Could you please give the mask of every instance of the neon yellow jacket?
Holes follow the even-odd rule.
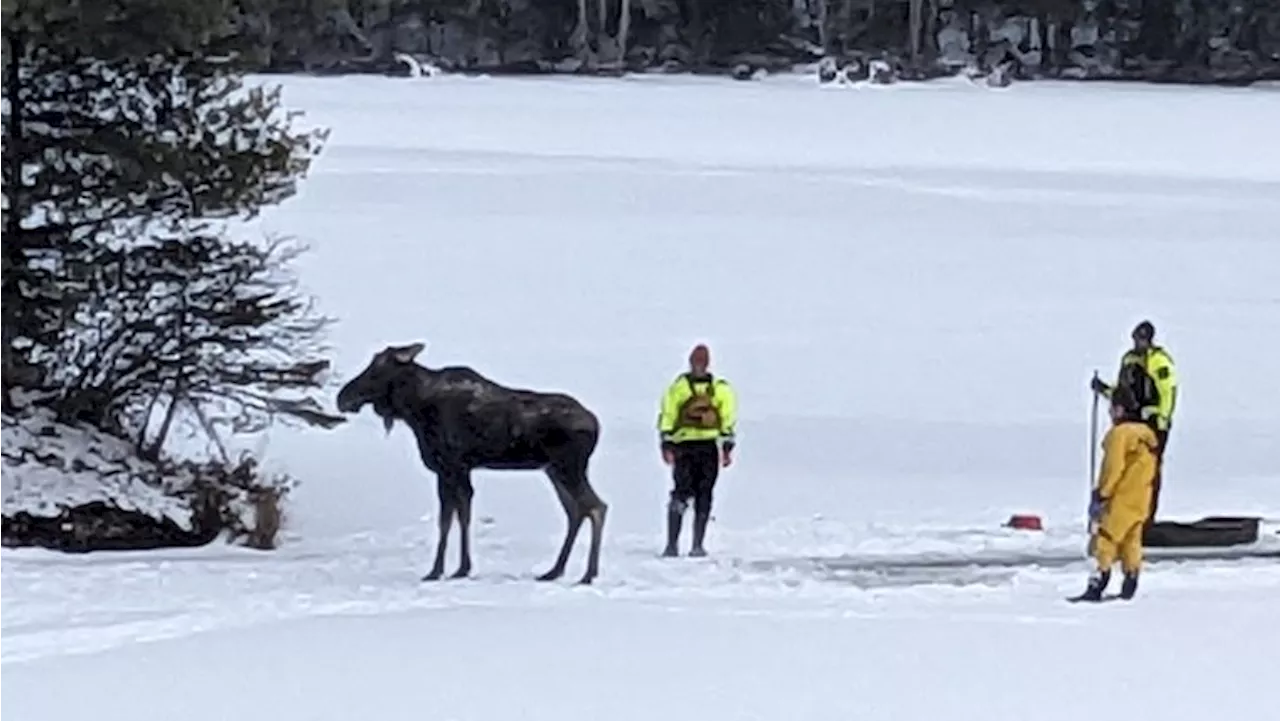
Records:
[[[735,435],[737,402],[734,390],[726,380],[712,376],[708,379],[692,379],[688,373],[682,373],[669,385],[662,398],[658,422],[658,426],[663,446],[690,441],[719,439],[724,447],[731,449],[736,441]],[[719,428],[699,428],[680,425],[681,407],[693,396],[695,387],[701,393],[709,393],[713,404],[719,416]]]
[[[1165,349],[1159,346],[1152,346],[1145,351],[1131,350],[1122,355],[1117,383],[1131,385],[1141,407],[1141,418],[1146,421],[1155,420],[1155,427],[1160,430],[1169,430],[1177,402],[1177,377],[1172,358]],[[1113,387],[1108,387],[1104,393],[1109,399]]]

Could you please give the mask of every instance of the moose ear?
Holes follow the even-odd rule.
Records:
[[[397,363],[406,364],[411,363],[425,348],[425,343],[421,342],[417,342],[412,344],[398,348],[393,351],[393,358]]]

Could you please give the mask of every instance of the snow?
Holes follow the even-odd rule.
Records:
[[[2,480],[3,512],[6,517],[22,512],[37,517],[57,517],[67,508],[98,502],[158,519],[168,519],[184,530],[192,530],[193,511],[185,501],[168,491],[156,466],[139,459],[130,444],[88,428],[63,425],[45,410],[3,417],[3,475]]]
[[[1280,384],[1270,383],[1280,327],[1280,147],[1269,140],[1280,114],[1276,92],[1099,84],[1017,84],[997,92],[963,82],[825,91],[811,76],[747,83],[697,78],[507,79],[286,79],[285,99],[334,132],[298,196],[262,218],[264,229],[295,234],[315,248],[298,272],[337,324],[335,373],[346,380],[387,344],[426,341],[426,364],[466,363],[507,384],[571,391],[605,423],[591,477],[609,506],[600,579],[590,587],[573,586],[586,558],[582,536],[563,583],[533,582],[552,562],[564,521],[547,481],[534,472],[476,473],[474,579],[420,584],[434,548],[435,492],[404,427],[386,434],[370,413],[332,431],[278,431],[264,444],[268,459],[300,477],[288,538],[275,553],[232,548],[75,556],[6,548],[3,559],[3,711],[31,721],[64,721],[78,710],[57,700],[74,691],[104,721],[147,713],[201,721],[244,711],[279,719],[655,719],[1077,719],[1105,713],[1166,720],[1258,714],[1276,705],[1270,683],[1280,571],[1274,560],[1151,562],[1136,601],[1081,608],[1060,601],[1083,588],[1087,562],[878,573],[841,568],[841,561],[1083,552],[1088,460],[1089,376],[1112,376],[1133,324],[1151,317],[1184,382],[1168,456],[1161,516],[1280,515]],[[738,388],[742,418],[737,463],[721,476],[707,559],[658,559],[667,484],[653,428],[659,394],[697,341],[710,343],[713,366]],[[1044,534],[998,528],[1015,511],[1044,516]]]

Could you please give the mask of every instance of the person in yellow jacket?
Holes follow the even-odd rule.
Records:
[[[1163,459],[1177,403],[1178,381],[1173,360],[1167,350],[1154,343],[1155,330],[1152,322],[1143,320],[1132,331],[1133,348],[1122,355],[1116,386],[1111,386],[1095,378],[1092,384],[1093,391],[1110,398],[1114,388],[1127,387],[1133,395],[1139,407],[1139,418],[1151,426],[1158,441],[1157,460],[1150,510],[1146,525],[1153,523],[1157,511],[1162,481]]]
[[[684,513],[691,500],[695,508],[691,556],[705,556],[704,540],[713,502],[714,489],[721,468],[731,465],[736,442],[737,399],[734,389],[724,378],[716,377],[709,371],[710,353],[706,345],[698,344],[689,355],[689,370],[677,376],[662,396],[658,421],[661,454],[665,463],[672,468],[673,484],[668,503],[666,556],[676,556]]]
[[[1075,600],[1100,601],[1110,579],[1112,568],[1118,559],[1125,575],[1119,597],[1128,600],[1136,593],[1143,557],[1143,529],[1149,514],[1158,456],[1158,442],[1155,431],[1142,419],[1140,403],[1126,386],[1117,386],[1111,393],[1110,413],[1113,423],[1102,441],[1103,455],[1097,483],[1091,499],[1090,517],[1097,524],[1091,542],[1096,566],[1085,592]]]

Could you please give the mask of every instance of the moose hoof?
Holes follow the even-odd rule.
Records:
[[[563,573],[563,569],[553,569],[537,577],[537,581],[550,581],[555,580],[561,577]]]
[[[436,570],[434,569],[428,573],[421,578],[422,581],[435,581],[440,579],[442,575],[442,570]]]
[[[468,577],[470,573],[470,568],[460,568],[448,577],[451,579],[462,579]]]
[[[591,573],[585,575],[579,580],[578,585],[591,585],[595,578],[595,574],[589,574]]]

